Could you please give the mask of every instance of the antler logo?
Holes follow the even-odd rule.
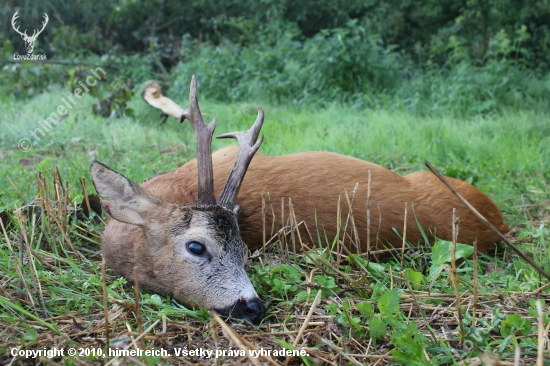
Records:
[[[44,19],[42,29],[39,30],[35,29],[31,37],[27,35],[27,29],[23,32],[19,31],[19,25],[16,29],[16,21],[18,17],[18,11],[16,11],[12,18],[11,24],[14,30],[21,35],[25,43],[25,47],[28,54],[31,54],[34,48],[35,43],[38,36],[45,28],[49,20],[48,14],[44,13]]]

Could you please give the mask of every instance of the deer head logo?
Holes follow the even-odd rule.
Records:
[[[19,31],[19,25],[16,29],[16,21],[18,17],[18,10],[13,16],[11,23],[14,30],[21,35],[25,43],[25,47],[28,54],[32,53],[36,40],[39,34],[43,31],[47,24],[49,20],[48,14],[44,13],[44,21],[42,22],[43,26],[39,31],[35,29],[32,36],[27,36],[27,29],[23,32]]]

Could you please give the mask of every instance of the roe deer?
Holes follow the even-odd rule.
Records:
[[[479,250],[485,252],[501,239],[480,220],[431,172],[421,171],[402,176],[378,165],[355,158],[334,153],[322,152],[304,152],[282,156],[267,156],[257,153],[251,161],[237,198],[242,210],[238,219],[241,237],[251,250],[263,245],[262,193],[266,202],[268,192],[272,205],[265,210],[267,230],[271,230],[271,224],[274,219],[280,227],[282,215],[281,200],[291,198],[296,222],[305,221],[312,235],[316,238],[315,225],[323,241],[325,236],[331,241],[338,234],[337,210],[339,197],[343,197],[346,189],[351,200],[353,189],[358,182],[358,188],[353,201],[353,217],[360,241],[357,247],[346,238],[345,243],[350,251],[365,253],[367,249],[367,234],[370,230],[370,251],[377,251],[390,247],[401,247],[402,238],[393,231],[403,232],[405,204],[408,206],[406,239],[415,244],[423,240],[418,224],[432,242],[435,236],[445,240],[452,240],[452,209],[456,207],[460,225],[457,239],[459,243],[472,244],[476,239]],[[197,200],[197,160],[192,160],[176,170],[147,180],[142,186],[161,200],[175,204],[188,204]],[[446,178],[456,190],[467,200],[490,222],[504,234],[509,231],[498,208],[490,198],[472,185],[454,178]],[[104,242],[116,253],[124,253],[136,243],[143,247],[148,241],[140,228],[110,220],[104,231]],[[212,154],[214,175],[214,192],[219,195],[224,187],[219,183],[227,179],[238,152],[236,146],[228,146]],[[370,216],[370,227],[367,231],[368,175],[371,171],[371,188],[369,204]],[[345,221],[346,198],[340,200]],[[309,235],[301,230],[302,241],[309,241]],[[355,240],[348,224],[348,236]],[[288,207],[284,213],[288,217]]]
[[[198,304],[221,314],[246,319],[258,325],[265,316],[265,309],[244,270],[248,251],[240,236],[237,221],[239,207],[235,202],[244,175],[252,157],[263,141],[263,136],[257,141],[263,122],[263,111],[258,107],[258,116],[253,126],[246,132],[227,134],[219,137],[232,137],[238,139],[240,145],[237,160],[217,204],[214,192],[211,153],[211,142],[216,120],[207,125],[203,121],[199,108],[196,92],[196,81],[193,75],[190,91],[190,108],[186,115],[194,128],[197,147],[198,172],[194,175],[197,179],[198,200],[182,205],[167,203],[133,182],[99,162],[92,163],[91,168],[94,186],[103,200],[104,209],[115,219],[138,229],[142,236],[142,241],[126,241],[128,232],[118,232],[117,239],[106,235],[103,241],[103,253],[107,266],[133,282],[133,267],[138,266],[138,280],[141,285],[161,294],[173,296],[180,302],[188,306]]]
[[[422,171],[402,176],[378,165],[335,153],[307,152],[275,157],[264,156],[258,153],[252,158],[241,187],[233,191],[232,204],[237,198],[241,208],[237,228],[234,221],[217,221],[223,230],[217,229],[201,210],[201,206],[192,205],[204,195],[203,178],[202,145],[197,143],[198,159],[190,161],[176,170],[148,180],[140,186],[135,185],[120,176],[120,191],[107,195],[111,189],[103,188],[94,174],[94,182],[100,195],[108,197],[106,208],[117,221],[112,220],[106,225],[103,235],[103,253],[108,265],[128,278],[132,278],[133,266],[139,265],[141,271],[139,282],[162,294],[172,294],[184,304],[190,304],[188,293],[204,307],[219,309],[221,303],[225,310],[239,296],[257,299],[242,269],[245,260],[244,245],[239,239],[234,245],[240,256],[232,262],[220,260],[216,255],[227,248],[216,240],[231,226],[231,232],[240,231],[240,238],[252,249],[263,245],[262,193],[268,194],[273,205],[267,209],[267,227],[275,219],[279,224],[282,216],[281,199],[291,198],[297,222],[305,221],[314,237],[316,224],[323,241],[325,236],[331,240],[339,233],[338,212],[338,200],[346,191],[351,193],[358,183],[358,188],[353,200],[353,218],[360,242],[348,240],[344,243],[351,252],[367,252],[367,232],[371,251],[402,245],[402,238],[393,231],[403,231],[405,204],[410,208],[407,217],[407,240],[416,244],[423,238],[417,225],[422,226],[431,241],[436,237],[451,241],[452,225],[452,209],[457,208],[457,216],[461,220],[458,242],[471,244],[476,240],[481,251],[486,251],[500,239],[490,230],[431,173]],[[212,154],[213,172],[213,195],[224,195],[226,190],[221,183],[235,174],[235,168],[246,169],[241,163],[241,142],[238,147],[226,147]],[[508,231],[498,207],[482,192],[468,183],[448,177],[451,184],[482,214],[503,233]],[[202,233],[196,240],[213,248],[212,260],[202,261],[183,249],[178,243],[190,243],[184,230],[190,227],[197,235],[205,230],[215,233],[213,239]],[[132,219],[123,217],[114,207],[113,200],[119,200]],[[263,307],[251,317],[257,322],[263,314]],[[225,215],[234,217],[227,209],[211,206]],[[157,237],[169,240],[169,244],[163,246]],[[301,237],[305,243],[310,237],[304,232]],[[179,218],[172,211],[187,213]],[[234,271],[239,275],[228,276],[227,271]],[[195,119],[192,107],[188,118]],[[242,292],[236,290],[240,285],[247,289]],[[202,277],[205,272],[211,273],[208,278]],[[371,214],[368,226],[367,210]],[[235,314],[246,314],[243,309]],[[369,196],[369,171],[371,175]],[[140,214],[132,213],[139,208]],[[184,260],[194,265],[183,264]]]

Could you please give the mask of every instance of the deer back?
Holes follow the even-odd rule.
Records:
[[[455,207],[460,221],[458,242],[472,244],[476,239],[480,250],[485,251],[499,241],[498,237],[491,231],[430,172],[417,172],[402,176],[378,165],[348,156],[324,152],[305,152],[289,155],[272,157],[257,153],[251,162],[237,198],[242,210],[238,222],[242,239],[251,249],[263,245],[262,192],[267,205],[266,214],[267,239],[270,233],[272,220],[279,227],[284,225],[281,198],[286,201],[285,222],[288,216],[288,199],[291,198],[297,222],[305,221],[315,240],[318,229],[321,237],[332,240],[338,231],[337,212],[339,199],[344,222],[349,209],[345,194],[346,189],[351,202],[356,183],[358,187],[352,203],[353,217],[360,241],[359,247],[346,240],[351,252],[365,252],[367,248],[367,220],[368,176],[371,172],[370,217],[370,245],[372,250],[401,246],[402,238],[393,231],[403,233],[405,205],[408,207],[406,239],[414,244],[423,240],[416,220],[433,242],[434,236],[446,240],[451,240],[452,226],[452,211]],[[185,204],[197,201],[197,161],[193,160],[174,171],[158,176],[145,182],[142,186],[159,198],[170,203]],[[145,238],[138,227],[112,221],[106,227],[104,235],[104,253],[120,263],[121,252],[125,252],[131,247],[144,245]],[[483,215],[502,232],[508,232],[508,227],[504,224],[500,210],[488,196],[470,184],[453,178],[448,178],[452,185]],[[237,153],[237,147],[227,147],[212,154],[215,194],[219,195],[223,188],[222,184],[231,172]],[[301,235],[304,242],[310,241],[306,232],[302,230]],[[268,201],[267,192],[270,198],[271,206]],[[351,234],[351,224],[347,230]]]

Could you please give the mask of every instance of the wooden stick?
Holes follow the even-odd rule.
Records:
[[[19,277],[20,282],[20,286],[25,287],[25,292],[33,309],[35,309],[35,305],[33,300],[32,293],[29,289],[25,280],[22,269],[23,265],[22,261],[16,256],[8,236],[7,231],[3,224],[2,220],[0,220],[0,227],[7,244],[9,250],[14,259],[13,262],[14,262],[16,271]],[[22,252],[22,248],[19,248],[20,252]]]
[[[372,177],[371,170],[368,170],[368,175],[367,196],[367,204],[366,202],[367,208],[367,254],[369,258],[370,256],[371,249],[370,238],[370,211],[371,189],[371,185]]]
[[[87,66],[97,66],[97,65],[90,63],[86,63],[76,62],[61,60],[32,60],[33,65],[34,64],[53,64],[66,65]],[[23,62],[27,60],[0,60],[0,63],[10,63],[15,64]],[[106,64],[101,66],[106,67]]]
[[[544,330],[544,326],[543,313],[542,302],[539,298],[536,302],[538,326],[538,336],[537,357],[536,366],[543,366],[544,352],[544,345],[545,341]]]
[[[405,203],[404,218],[403,236],[401,252],[401,269],[403,269],[404,259],[404,253],[406,244],[406,240],[407,218],[407,203]]]
[[[451,277],[455,291],[456,301],[456,305],[458,313],[460,332],[460,343],[461,349],[464,349],[464,339],[465,335],[462,317],[462,312],[461,299],[458,285],[458,281],[456,273],[456,248],[458,232],[458,221],[456,215],[456,208],[453,208],[452,219],[452,234],[451,257]]]
[[[157,319],[154,323],[149,326],[146,330],[137,337],[134,341],[137,342],[139,341],[155,327],[160,321],[160,319]],[[105,366],[109,366],[111,364],[116,362],[121,356],[116,356],[107,363],[106,362]],[[132,342],[123,347],[122,350],[128,350],[133,343],[134,342]]]
[[[293,343],[293,346],[296,347],[301,339],[302,336],[305,330],[308,326],[311,318],[321,298],[322,290],[319,290],[311,306],[306,318],[299,331]],[[288,365],[292,357],[287,357],[285,361],[284,366]]]
[[[530,258],[512,243],[493,225],[482,215],[464,198],[455,190],[440,172],[436,169],[427,161],[425,161],[425,165],[453,192],[476,216],[496,234],[497,234],[504,243],[542,275],[548,279],[550,279],[550,275]]]
[[[140,333],[143,333],[143,329],[142,322],[140,314],[140,295],[139,290],[138,271],[138,267],[134,265],[133,269],[134,281],[134,287],[135,305],[135,309],[136,319],[138,324],[138,328]]]
[[[266,217],[266,205],[264,193],[261,194],[262,202],[262,240],[263,252],[265,255],[266,251],[266,225],[265,227],[266,221],[265,223]]]
[[[251,356],[250,350],[253,349],[258,352],[258,350],[255,345],[242,338],[239,334],[223,321],[217,313],[211,311],[211,314],[215,321],[221,326],[222,330],[228,339],[232,341],[237,347],[245,352],[250,362],[255,365],[260,365],[259,360]],[[260,355],[259,358],[275,366],[279,365],[270,357]]]
[[[105,329],[105,334],[107,351],[110,347],[109,342],[109,320],[108,313],[109,315],[108,302],[107,290],[106,281],[106,265],[105,260],[102,260],[101,266],[102,280],[103,297],[104,307]]]
[[[476,313],[477,309],[478,289],[478,260],[477,239],[475,239],[473,245],[474,250],[473,257],[473,287],[474,285],[473,292],[473,305],[472,322],[472,326],[476,327]]]
[[[316,337],[319,341],[326,345],[327,347],[336,352],[341,356],[349,361],[353,364],[358,366],[362,366],[362,364],[356,360],[356,359],[349,355],[345,353],[339,348],[332,343],[332,342],[328,340],[323,338],[316,334],[312,334],[312,336]]]

